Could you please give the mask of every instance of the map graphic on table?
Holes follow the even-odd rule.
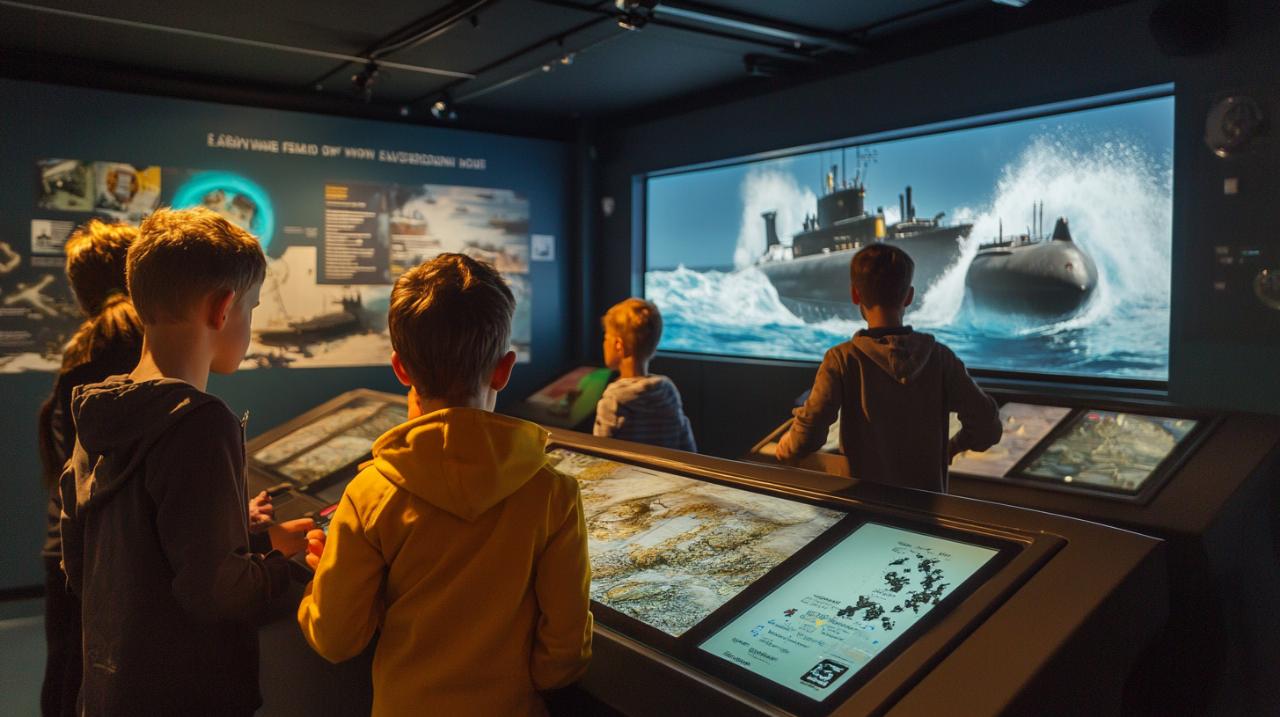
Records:
[[[790,500],[751,492],[556,448],[548,454],[557,469],[579,481],[584,506],[592,570],[591,599],[676,637],[682,634],[843,518],[843,513]]]
[[[1111,490],[1137,492],[1156,472],[1160,465],[1182,442],[1198,424],[1197,420],[1098,410],[1089,410],[1080,414],[1069,427],[1025,468],[1026,475],[1075,484],[1085,484]]]

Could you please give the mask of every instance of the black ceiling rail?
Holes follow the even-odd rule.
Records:
[[[461,21],[474,15],[498,0],[455,0],[448,5],[436,11],[390,33],[364,49],[358,55],[370,61],[375,61],[392,53],[418,46],[442,34]],[[343,62],[313,81],[312,85],[318,87],[352,63]]]
[[[607,23],[612,20],[612,16],[600,16],[584,22],[565,30],[532,43],[487,64],[471,73],[477,78],[490,71],[546,46],[554,44],[562,45],[568,37],[593,27]],[[461,85],[472,80],[465,78],[461,78],[410,100],[404,104],[411,106],[428,99],[435,99],[452,93]],[[577,6],[585,10],[590,8]]]
[[[808,46],[855,54],[865,49],[855,40],[841,33],[835,33],[743,12],[716,7],[689,0],[661,0],[653,10],[657,18],[669,17],[716,26],[730,31],[734,29],[783,41],[798,50]]]
[[[727,10],[685,0],[661,0],[646,17],[647,23],[755,45],[790,54],[806,54],[813,50],[833,50],[849,54],[861,52],[864,48],[850,36],[811,28],[750,14]],[[628,15],[611,7],[600,7],[608,3],[585,5],[568,0],[532,0],[538,3],[562,8],[594,13],[614,19],[626,19]]]

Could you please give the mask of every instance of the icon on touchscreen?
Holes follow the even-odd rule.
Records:
[[[821,689],[829,688],[842,674],[848,671],[849,667],[829,659],[824,659],[813,667],[800,678],[804,681]]]

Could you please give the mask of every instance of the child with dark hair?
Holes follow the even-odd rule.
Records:
[[[72,234],[65,246],[66,272],[76,299],[87,317],[66,346],[52,394],[41,407],[38,420],[39,451],[45,488],[49,492],[47,534],[42,553],[45,565],[45,628],[47,651],[45,675],[41,695],[41,707],[44,717],[75,714],[81,674],[81,625],[79,600],[67,590],[65,573],[61,570],[62,546],[59,525],[61,502],[57,487],[58,479],[77,439],[70,409],[72,389],[79,385],[98,382],[111,375],[128,372],[138,361],[142,342],[142,325],[127,295],[125,272],[127,249],[137,235],[135,227],[93,220]]]
[[[858,331],[852,339],[827,350],[808,399],[795,413],[794,423],[778,445],[778,460],[793,464],[824,445],[830,425],[840,418],[840,443],[853,477],[943,493],[947,487],[947,468],[952,457],[965,450],[985,450],[1000,440],[1002,427],[995,402],[974,383],[961,360],[942,343],[903,324],[903,316],[914,298],[914,263],[904,250],[882,242],[859,251],[851,261],[851,301],[859,306],[868,328]],[[949,440],[948,412],[957,412],[963,428]]]

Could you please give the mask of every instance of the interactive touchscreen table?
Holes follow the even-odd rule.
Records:
[[[342,395],[296,418],[257,437],[246,445],[250,491],[269,490],[273,495],[277,521],[311,514],[339,501],[347,484],[358,473],[359,465],[371,457],[371,446],[379,436],[407,419],[407,402],[405,396],[357,389]]]
[[[903,680],[913,684],[978,629],[1047,564],[1084,547],[1038,521],[1079,522],[1039,515],[1019,529],[1002,518],[993,522],[942,517],[934,500],[926,499],[914,510],[895,509],[874,497],[883,490],[899,499],[925,495],[867,484],[856,500],[830,494],[849,485],[833,478],[695,456],[554,430],[548,456],[556,469],[576,478],[581,490],[592,570],[590,590],[596,622],[596,659],[583,685],[590,693],[626,714],[709,713],[860,714],[885,710],[899,698]],[[1109,534],[1097,549],[1108,552],[1129,535],[1090,525]],[[1112,659],[1095,653],[1090,661]]]
[[[967,451],[956,455],[950,466],[951,476],[1019,483],[1051,490],[1090,494],[1111,499],[1147,502],[1207,431],[1211,422],[1202,418],[1158,415],[1134,410],[1111,410],[1009,401],[999,407],[1003,430],[1001,442],[985,451]],[[846,476],[849,467],[838,449],[839,420],[831,426],[832,439],[818,452],[801,461],[800,467]],[[749,457],[757,461],[772,461],[778,442],[792,424],[789,420],[760,442]],[[950,415],[950,435],[954,436],[961,426],[955,414]]]
[[[963,699],[969,713],[992,714],[1050,702],[1069,709],[1115,711],[1125,674],[1164,617],[1166,591],[1157,540],[1046,514],[869,484],[858,486],[836,477],[691,455],[553,429],[547,458],[580,484],[592,569],[590,592],[595,620],[594,658],[581,687],[586,696],[629,715],[688,713],[836,715],[942,713]],[[277,518],[312,515],[321,525],[382,427],[403,419],[404,396],[354,390],[257,437],[247,447],[253,489],[277,488]],[[355,665],[328,666],[305,647],[290,613],[263,629],[262,674],[267,711],[367,713],[370,651]],[[1104,647],[1092,639],[1099,628],[1111,636]],[[1042,620],[1047,605],[1055,620]]]

